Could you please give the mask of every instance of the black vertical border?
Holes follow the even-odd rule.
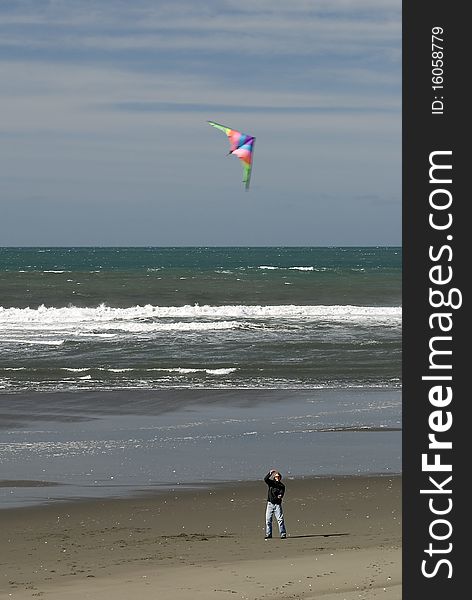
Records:
[[[467,3],[411,0],[403,2],[403,105],[402,109],[403,213],[403,599],[453,600],[470,594],[465,579],[465,563],[469,556],[467,539],[470,528],[466,510],[471,504],[466,490],[471,452],[465,438],[472,438],[472,433],[466,433],[469,396],[466,374],[466,362],[469,352],[466,328],[471,329],[467,313],[468,300],[465,291],[467,267],[465,262],[472,260],[472,252],[466,240],[472,239],[472,219],[466,215],[467,204],[471,204],[465,181],[472,168],[468,166],[468,138],[471,134],[471,120],[465,107],[471,68],[470,29],[465,12]],[[453,270],[452,286],[462,290],[464,300],[460,309],[450,310],[453,319],[452,338],[452,375],[453,401],[447,410],[452,412],[453,426],[442,438],[452,440],[453,448],[444,453],[444,460],[452,461],[452,494],[441,498],[451,497],[454,505],[447,517],[453,528],[450,538],[441,542],[431,539],[429,529],[436,516],[432,514],[428,504],[429,496],[420,494],[420,489],[429,488],[428,477],[435,473],[423,473],[421,466],[421,454],[428,451],[428,416],[434,409],[428,401],[428,391],[432,384],[421,380],[427,374],[429,362],[429,340],[432,334],[428,321],[429,315],[434,312],[429,303],[429,270],[432,264],[427,254],[431,245],[437,248],[449,242],[454,254],[449,264]],[[429,196],[433,188],[429,181],[429,158],[431,151],[452,150],[452,185],[447,187],[453,193],[451,239],[446,241],[446,232],[434,231],[429,224]],[[442,27],[444,31],[444,90],[437,92],[432,89],[432,27]],[[452,567],[452,578],[448,566],[442,565],[434,577],[426,578],[421,570],[422,560],[429,559],[429,569],[442,558],[450,560]],[[436,94],[444,100],[444,114],[432,114],[432,103]],[[449,542],[453,545],[450,552],[434,554],[431,558],[425,552],[431,541],[436,549],[445,550]],[[443,481],[445,473],[439,473],[437,479]]]

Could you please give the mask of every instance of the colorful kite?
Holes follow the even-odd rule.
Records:
[[[209,124],[218,129],[226,133],[229,139],[231,145],[229,154],[234,154],[243,162],[243,183],[245,183],[246,191],[249,187],[251,174],[255,140],[255,137],[246,134],[214,122],[208,121]]]

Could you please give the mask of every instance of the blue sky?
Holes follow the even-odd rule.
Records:
[[[136,0],[21,0],[0,2],[0,64],[2,115],[0,130],[0,245],[401,245],[401,4],[399,0],[185,0],[164,1]],[[251,189],[246,193],[241,182],[242,170],[236,157],[225,157],[229,146],[224,134],[206,125],[210,119],[257,136]]]

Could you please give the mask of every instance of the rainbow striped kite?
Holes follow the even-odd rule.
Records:
[[[252,168],[253,156],[254,151],[255,137],[251,136],[217,123],[208,120],[209,124],[218,129],[226,133],[229,139],[231,145],[229,154],[235,155],[242,161],[243,167],[243,182],[247,191],[249,186]]]

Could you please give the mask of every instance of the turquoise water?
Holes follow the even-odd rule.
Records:
[[[0,248],[0,391],[9,392],[28,390],[139,389],[153,387],[294,388],[400,386],[401,332],[401,248]]]

